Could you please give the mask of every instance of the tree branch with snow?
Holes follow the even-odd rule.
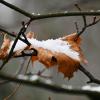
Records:
[[[0,73],[0,78],[4,80],[8,80],[12,82],[20,84],[27,85],[39,88],[45,89],[49,91],[51,91],[55,93],[65,94],[74,95],[85,95],[90,97],[93,96],[100,98],[100,87],[98,86],[94,86],[94,87],[89,85],[83,86],[80,88],[75,88],[71,86],[65,85],[64,84],[59,86],[55,84],[50,80],[48,79],[44,79],[44,80],[39,77],[40,76],[34,75],[30,76],[26,75],[22,75],[20,74],[16,77],[12,77],[11,75],[1,74]]]

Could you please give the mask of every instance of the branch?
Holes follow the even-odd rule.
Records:
[[[95,12],[91,11],[93,12],[89,11],[80,11],[82,12],[78,11],[74,11],[70,12],[72,11],[67,11],[54,13],[50,13],[42,15],[34,15],[23,10],[19,8],[14,5],[7,2],[3,0],[0,0],[0,4],[1,3],[10,8],[26,16],[27,17],[32,18],[30,19],[37,20],[47,18],[58,17],[71,16],[81,16],[85,15],[90,16],[100,16],[100,11],[93,11]]]
[[[100,80],[97,79],[88,71],[81,65],[80,64],[79,70],[85,74],[89,79],[90,80],[86,83],[93,83],[100,84]]]
[[[81,89],[83,88],[80,89],[70,88],[70,85],[69,87],[65,85],[59,86],[51,82],[53,81],[49,80],[41,80],[38,76],[34,75],[35,76],[30,76],[20,75],[16,77],[14,77],[7,75],[0,74],[0,78],[5,79],[3,80],[8,80],[12,82],[17,83],[23,84],[36,87],[44,89],[57,93],[69,94],[74,95],[88,95],[88,96],[92,95],[96,96],[100,96],[100,92],[96,91]]]

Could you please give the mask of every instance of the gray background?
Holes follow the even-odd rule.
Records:
[[[31,13],[35,12],[33,13],[39,14],[37,13],[44,14],[54,12],[64,11],[68,10],[69,11],[73,11],[77,10],[74,6],[75,3],[78,3],[83,10],[99,10],[100,8],[100,0],[5,0]],[[36,33],[37,39],[42,40],[44,39],[45,40],[49,38],[56,38],[61,37],[74,32],[76,31],[75,27],[74,22],[78,22],[79,28],[80,30],[82,26],[83,25],[81,17],[62,17],[60,18],[54,18],[39,20],[32,22],[31,26],[28,29],[28,31],[33,31]],[[82,46],[81,46],[88,61],[89,62],[88,65],[84,65],[85,68],[89,71],[96,77],[99,79],[100,79],[100,60],[99,62],[100,56],[100,52],[99,54],[100,46],[100,42],[99,44],[100,38],[99,40],[100,34],[100,23],[97,24],[87,29],[82,36]],[[37,88],[27,86],[23,86],[17,91],[16,95],[10,100],[23,100],[21,99],[28,100],[48,100],[49,95],[52,99],[53,100],[65,100],[69,99],[73,100],[88,100],[88,98],[84,96],[70,95],[57,94]],[[16,12],[1,4],[0,5],[0,27],[5,29],[11,32],[15,32],[18,33],[21,26],[21,21],[26,21],[29,19],[24,16]],[[74,87],[80,87],[87,84],[86,83],[86,82],[88,79],[86,76],[79,71],[76,73],[75,73],[73,78],[69,81],[66,79],[64,79],[62,74],[61,73],[57,73],[57,71],[55,68],[51,68],[44,73],[47,74],[54,76],[52,80],[56,83],[60,85],[61,84],[71,85]],[[6,73],[15,74],[16,70],[18,70],[18,69],[20,65],[19,63],[21,59],[14,59],[10,61],[3,70],[2,72]],[[9,95],[14,88],[16,84],[10,83],[9,84],[3,85],[0,86],[0,100],[2,100],[4,96],[5,96]],[[33,69],[31,66],[31,71],[34,72],[36,72],[42,68],[43,68],[43,65],[37,62],[36,62]],[[87,17],[87,22],[91,22],[92,18],[91,17]],[[0,39],[2,43],[3,36],[0,36]],[[92,84],[90,85],[94,85],[96,84]]]

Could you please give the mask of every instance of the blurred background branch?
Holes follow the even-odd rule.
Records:
[[[45,89],[56,93],[70,94],[73,95],[84,95],[91,96],[91,95],[100,97],[100,92],[98,91],[98,87],[93,90],[94,89],[91,89],[95,87],[90,87],[89,89],[89,86],[84,86],[81,88],[74,88],[71,86],[64,85],[60,85],[60,86],[53,83],[51,80],[47,79],[41,79],[39,76],[35,75],[30,76],[32,75],[23,75],[19,74],[18,76],[14,77],[10,76],[12,75],[0,74],[0,78],[4,80],[9,80],[11,82],[17,83],[25,85],[34,86],[36,87]],[[88,88],[85,88],[86,87]]]

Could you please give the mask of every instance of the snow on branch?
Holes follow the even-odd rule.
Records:
[[[26,75],[21,75],[21,74],[16,77],[12,77],[11,75],[1,74],[0,73],[0,78],[4,80],[10,80],[8,81],[21,84],[25,85],[23,84],[36,87],[45,89],[56,93],[68,94],[73,95],[85,95],[89,96],[91,95],[98,96],[99,98],[100,94],[100,86],[93,87],[89,85],[84,86],[80,88],[74,88],[71,86],[65,85],[61,85],[59,86],[53,83],[51,80],[47,79],[41,79],[39,76],[35,75],[30,76]]]
[[[0,0],[0,4],[1,3],[6,6],[24,15],[27,17],[32,18],[30,19],[36,20],[48,18],[57,17],[71,16],[84,16],[82,15],[91,16],[100,16],[100,10],[94,11],[80,11],[82,12],[78,11],[66,11],[62,12],[50,13],[42,15],[43,14],[35,14],[35,15],[27,12],[21,9],[14,5],[9,3],[4,0]]]

